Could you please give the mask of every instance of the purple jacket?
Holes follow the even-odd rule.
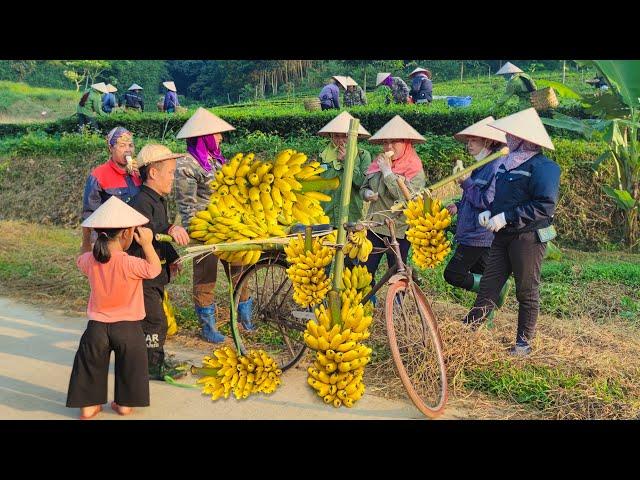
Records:
[[[165,95],[164,102],[164,108],[165,112],[168,108],[171,108],[175,110],[175,107],[179,105],[178,99],[176,93],[172,91],[169,90]]]
[[[339,88],[334,84],[332,83],[324,86],[319,95],[320,100],[322,105],[329,106],[333,108],[340,108],[339,99]]]
[[[462,183],[463,194],[461,200],[455,204],[458,208],[455,241],[463,245],[477,247],[490,247],[493,240],[494,234],[480,225],[478,221],[478,215],[489,208],[494,199],[495,193],[495,174],[503,159],[499,158],[479,169],[472,172],[471,176]]]

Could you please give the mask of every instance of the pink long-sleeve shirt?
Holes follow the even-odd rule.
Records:
[[[88,278],[91,289],[87,310],[88,319],[109,323],[124,321],[138,321],[144,319],[146,315],[144,306],[143,287],[142,279],[152,279],[159,275],[162,267],[150,264],[147,260],[131,256],[124,252],[115,252],[107,263],[99,263],[93,256],[92,252],[87,252],[78,257],[77,266]]]

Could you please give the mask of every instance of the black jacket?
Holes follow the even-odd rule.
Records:
[[[417,75],[413,78],[410,93],[414,101],[427,99],[430,103],[432,100],[432,81],[425,75]]]
[[[505,233],[518,233],[531,231],[548,226],[552,223],[558,201],[560,180],[560,166],[540,153],[508,172],[502,164],[496,172],[495,195],[494,200],[490,208],[492,217],[504,211],[507,224],[504,228]]]
[[[167,234],[170,227],[167,210],[167,200],[152,189],[145,185],[142,185],[140,191],[131,204],[132,207],[146,217],[150,219],[150,222],[143,226],[152,229],[154,235],[158,233]],[[169,265],[179,258],[179,256],[171,244],[164,242],[157,242],[154,238],[153,243],[161,262],[166,261],[161,272],[156,278],[148,280],[143,280],[143,286],[158,286],[162,287],[169,282]],[[144,258],[144,254],[141,246],[134,240],[127,253],[140,258]]]
[[[124,96],[125,106],[129,108],[138,108],[144,111],[144,100],[142,94],[134,91],[128,91]]]

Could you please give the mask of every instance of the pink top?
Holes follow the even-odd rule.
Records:
[[[109,323],[124,321],[138,321],[144,319],[146,315],[144,305],[143,289],[142,280],[154,278],[160,274],[162,267],[150,264],[147,260],[129,255],[125,252],[114,252],[108,262],[104,264],[96,261],[91,251],[78,256],[77,266],[88,278],[91,289],[87,310],[88,319]]]

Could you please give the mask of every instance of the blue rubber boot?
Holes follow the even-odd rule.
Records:
[[[195,310],[202,326],[202,336],[208,341],[214,343],[220,343],[224,342],[226,337],[217,330],[215,319],[215,305],[211,305],[206,307],[200,307],[196,306]]]
[[[238,307],[238,317],[240,322],[246,331],[254,331],[256,328],[251,319],[252,315],[253,305],[253,299],[251,296],[249,299],[243,302],[239,302]]]

